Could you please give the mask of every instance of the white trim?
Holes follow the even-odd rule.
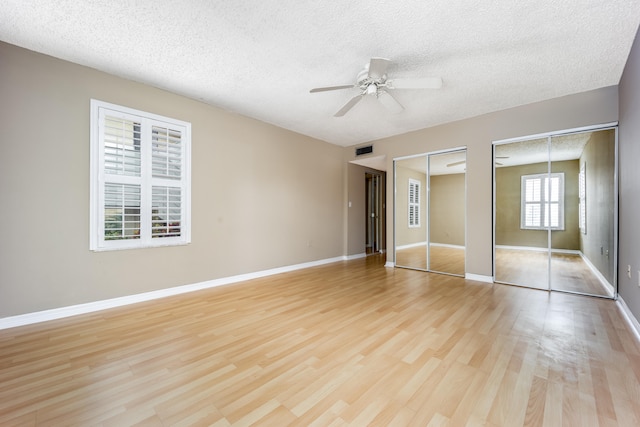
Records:
[[[527,251],[544,252],[548,252],[548,248],[533,247],[523,246],[496,245],[495,248],[497,249],[518,250]],[[562,253],[567,254],[582,255],[581,251],[577,250],[563,249],[551,249],[551,253]]]
[[[619,295],[617,299],[617,304],[625,319],[628,323],[638,343],[640,343],[640,324],[631,311],[625,302]]]
[[[465,246],[449,244],[440,243],[436,243],[432,242],[431,244],[430,242],[430,246],[443,247],[458,249],[465,249]]]
[[[197,283],[115,298],[53,309],[7,317],[0,319],[0,330],[58,319],[74,316],[137,303],[221,286],[292,271],[348,260],[347,256],[338,257],[304,263],[223,278]]]
[[[399,246],[396,247],[396,250],[408,249],[421,246],[425,246],[426,247],[427,242],[426,241],[415,243]]]
[[[608,281],[602,274],[582,252],[579,253],[581,257],[585,263],[591,270],[594,275],[598,278],[601,283],[608,291],[610,296],[614,297],[615,291],[613,285],[608,282]]]
[[[344,260],[353,260],[357,259],[366,258],[367,254],[365,253],[359,253],[361,254],[348,255],[344,257]]]
[[[604,130],[618,126],[618,121],[613,122],[568,129],[542,133],[499,140],[494,140],[491,144],[497,145],[514,142],[519,142],[534,139],[539,139],[575,133],[598,130]]]
[[[437,154],[441,154],[454,152],[459,151],[466,151],[468,146],[460,146],[458,147],[450,148],[438,150],[405,156],[395,157],[392,159],[394,162],[400,160],[405,160],[415,158]]]
[[[389,268],[393,268],[395,267],[395,263],[392,261],[387,261],[384,266],[384,267]]]
[[[482,282],[487,283],[494,283],[493,277],[491,276],[479,275],[470,273],[466,273],[464,277],[466,280],[470,280]]]

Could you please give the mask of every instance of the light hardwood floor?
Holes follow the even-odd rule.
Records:
[[[287,426],[476,426],[640,426],[640,345],[636,342],[613,301],[470,281],[457,277],[383,267],[384,257],[376,256],[328,265],[67,319],[0,331],[0,425],[94,425],[115,426],[142,425]]]
[[[543,289],[547,289],[549,285],[549,267],[551,271],[550,281],[552,289],[583,293],[593,295],[613,297],[613,291],[604,285],[578,254],[552,253],[550,266],[547,252],[542,252],[526,250],[506,249],[496,249],[496,281]]]
[[[430,256],[429,270],[431,271],[459,275],[465,275],[465,248],[431,245],[429,256]],[[396,251],[396,265],[411,268],[426,270],[427,266],[426,246],[423,245],[399,250]]]

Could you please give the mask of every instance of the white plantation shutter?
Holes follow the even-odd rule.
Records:
[[[98,101],[91,100],[91,239],[90,246],[92,250],[102,250],[183,244],[190,243],[190,124],[172,119]]]
[[[409,187],[408,191],[409,195],[408,200],[408,226],[411,228],[420,227],[420,181],[412,179],[409,179]]]
[[[141,167],[140,134],[140,130],[141,126],[139,121],[123,118],[113,117],[106,115],[103,120],[104,144],[104,169],[106,174],[140,176]]]
[[[157,126],[152,126],[152,160],[153,176],[171,179],[180,179],[182,168],[182,136],[180,130],[168,128],[164,128]]]
[[[580,170],[579,177],[579,227],[582,234],[586,234],[586,167],[585,163],[583,163]]]
[[[551,174],[527,175],[521,177],[521,229],[545,229],[549,228],[559,230],[564,229],[564,173],[553,173]]]
[[[152,238],[165,237],[171,237],[180,236],[181,232],[181,226],[182,212],[181,189],[174,187],[168,187],[152,186]]]

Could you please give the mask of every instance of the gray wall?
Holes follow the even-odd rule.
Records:
[[[602,274],[610,284],[614,284],[614,253],[615,243],[614,239],[615,197],[614,179],[615,175],[615,130],[607,130],[593,133],[584,150],[580,159],[580,167],[585,164],[586,186],[586,234],[580,233],[581,243],[580,250]]]
[[[273,268],[343,256],[345,171],[342,148],[234,114],[170,93],[6,44],[0,42],[0,145],[0,180],[2,239],[0,245],[0,318],[9,316],[140,293]],[[102,252],[89,252],[89,107],[91,98],[192,122],[192,244],[185,246]]]
[[[640,289],[638,285],[640,272],[640,227],[638,223],[640,208],[640,39],[637,34],[619,86],[620,100],[619,107],[620,111],[619,124],[619,216],[619,264],[618,275],[619,293],[633,313],[636,319],[640,320]],[[627,272],[627,265],[631,265],[632,277],[628,279]]]

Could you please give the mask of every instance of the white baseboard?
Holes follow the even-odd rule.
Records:
[[[622,298],[619,295],[616,302],[625,319],[626,319],[628,323],[638,342],[640,343],[640,324]]]
[[[404,245],[398,246],[397,245],[396,250],[400,250],[413,248],[416,247],[424,246],[426,247],[427,242],[425,241],[421,242],[420,242]]]
[[[520,246],[496,245],[496,249],[519,250],[525,251],[546,252],[548,251],[548,248]],[[553,249],[552,247],[551,252],[554,253],[559,253],[570,254],[581,255],[581,250],[557,249]]]
[[[352,260],[357,259],[366,258],[366,253],[363,253],[359,254],[349,255],[345,257],[345,260]]]
[[[440,247],[444,247],[458,249],[465,249],[465,246],[449,244],[441,243],[432,243],[434,242],[430,243],[430,246]]]
[[[384,266],[384,267],[389,268],[393,268],[395,267],[395,263],[392,261],[387,261]]]
[[[582,252],[580,252],[580,256],[593,273],[607,290],[609,292],[609,296],[613,297],[615,294],[614,288],[602,274]]]
[[[197,283],[115,298],[36,312],[2,318],[0,320],[0,330],[37,323],[74,316],[137,303],[196,291],[278,274],[346,260],[354,258],[342,256],[327,259],[276,268]]]
[[[493,283],[493,277],[491,276],[487,276],[474,274],[470,273],[466,273],[465,275],[465,279],[488,283]]]

